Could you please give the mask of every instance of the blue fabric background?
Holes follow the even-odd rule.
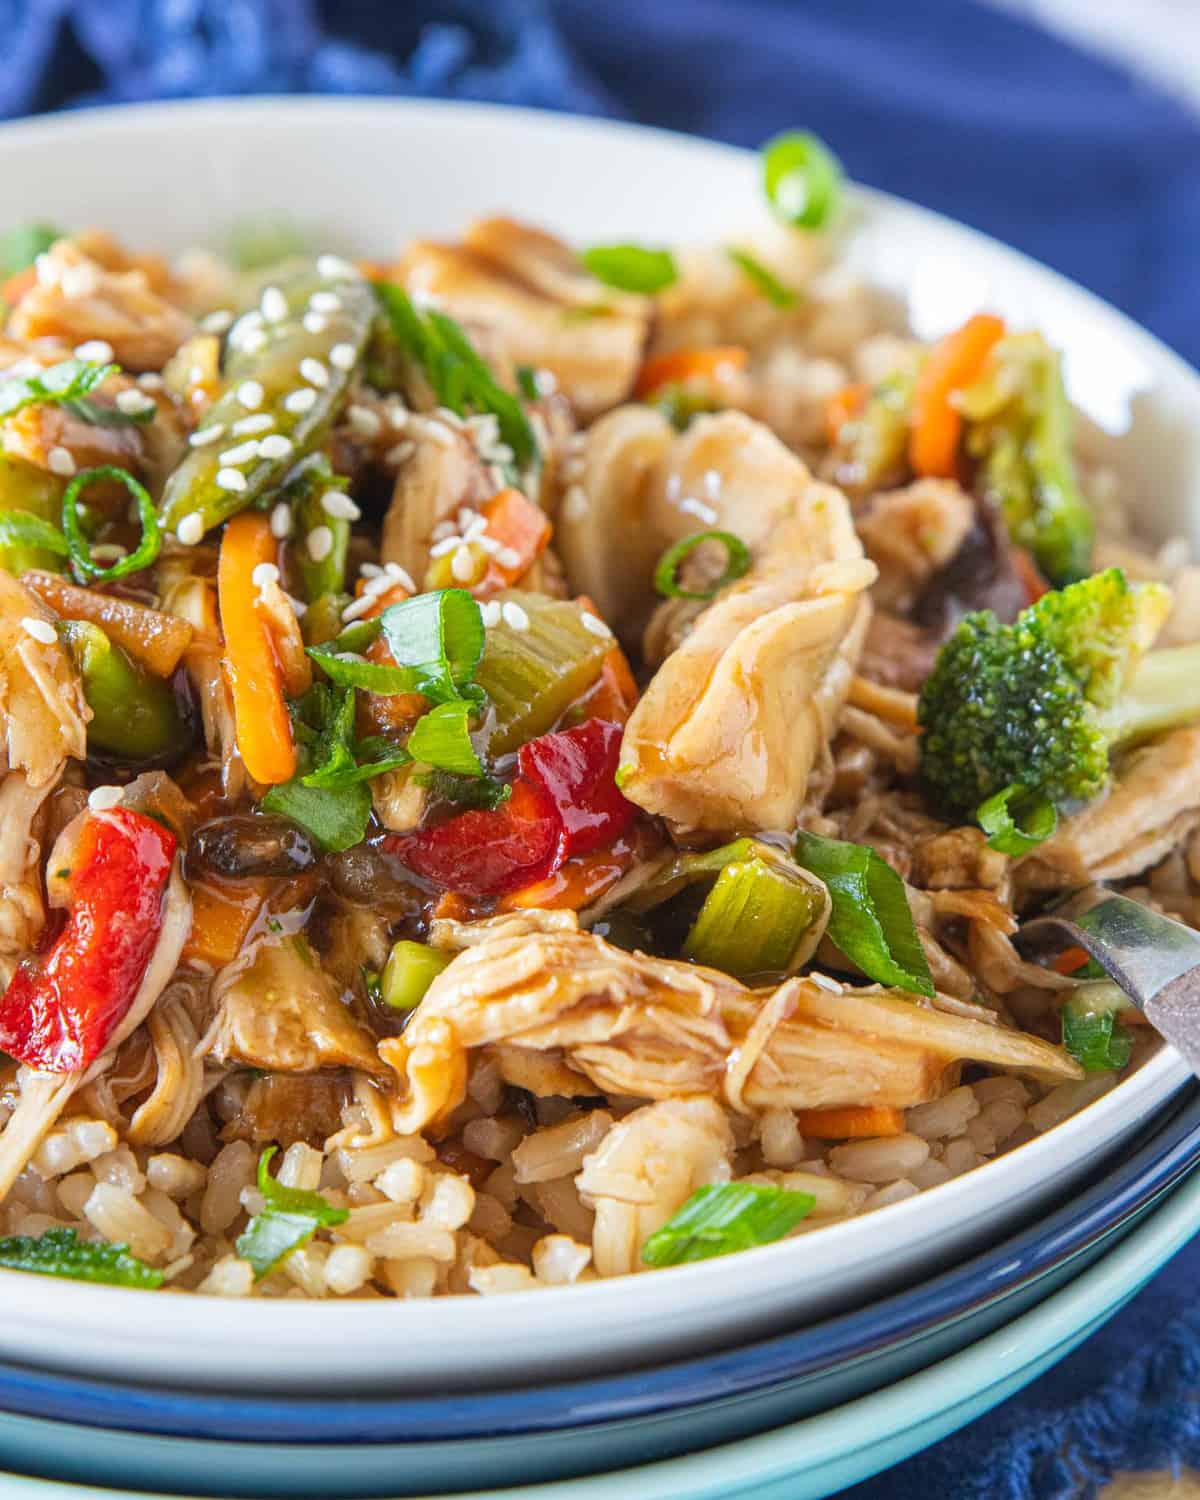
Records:
[[[627,117],[748,145],[796,124],[814,129],[835,147],[855,177],[951,214],[1026,250],[1100,293],[1199,364],[1200,120],[1121,70],[972,0],[515,0],[177,0],[0,0],[0,117],[89,103],[212,94],[319,91],[460,97]],[[1200,1463],[1200,1313],[1193,1308],[1200,1248],[1183,1253],[1120,1317],[1056,1370],[967,1431],[852,1492],[856,1500],[924,1500],[931,1494],[987,1500],[1058,1500],[1089,1493],[1116,1471]]]

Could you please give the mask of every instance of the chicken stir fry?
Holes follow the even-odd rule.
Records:
[[[680,255],[634,243],[575,249],[541,229],[498,218],[358,264],[315,251],[250,269],[210,255],[170,265],[92,230],[10,235],[0,359],[0,1265],[139,1287],[273,1297],[482,1295],[615,1276],[786,1239],[922,1192],[1013,1148],[1100,1096],[1156,1045],[1140,1014],[1071,952],[1050,967],[1019,956],[1019,925],[1067,888],[1105,880],[1189,923],[1200,919],[1200,649],[1179,636],[1188,611],[1131,536],[1106,534],[1051,346],[983,312],[930,347],[906,337],[834,266],[837,165],[811,137],[787,137],[766,170],[778,222],[769,237]]]

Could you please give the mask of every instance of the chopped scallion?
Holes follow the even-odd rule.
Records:
[[[38,1237],[15,1236],[0,1238],[0,1267],[76,1280],[151,1290],[162,1286],[163,1273],[144,1264],[130,1253],[127,1245],[81,1240],[73,1228],[51,1228]]]
[[[263,1151],[258,1164],[257,1187],[264,1200],[263,1209],[253,1217],[236,1242],[237,1254],[253,1266],[256,1280],[262,1279],[290,1255],[309,1241],[318,1228],[334,1227],[346,1221],[349,1210],[333,1207],[319,1193],[284,1187],[269,1171],[269,1163],[278,1148],[271,1145]]]
[[[1088,1072],[1116,1071],[1124,1067],[1129,1061],[1132,1049],[1132,1035],[1119,1018],[1119,1011],[1130,1008],[1130,1000],[1114,982],[1105,979],[1078,985],[1061,1009],[1062,1045]]]
[[[161,534],[154,502],[144,487],[126,470],[118,466],[106,465],[79,472],[71,481],[63,497],[62,506],[63,526],[73,570],[81,583],[112,581],[149,567],[157,558],[161,545]],[[123,485],[135,502],[142,530],[138,545],[133,551],[108,567],[100,567],[92,560],[89,540],[84,531],[78,508],[81,494],[92,485],[105,480]]]
[[[438,770],[465,776],[484,776],[484,768],[471,741],[469,722],[473,707],[468,701],[439,704],[419,719],[409,735],[406,748],[413,759]]]
[[[382,629],[396,665],[411,670],[410,691],[420,691],[437,703],[475,696],[468,692],[484,650],[485,634],[480,607],[470,594],[461,589],[447,589],[414,596],[389,607],[381,617]]]
[[[112,375],[118,373],[118,366],[68,358],[38,373],[0,380],[0,420],[8,419],[27,407],[42,404],[70,404],[78,402]]]
[[[816,136],[808,132],[788,132],[775,137],[763,147],[763,178],[766,195],[776,216],[795,226],[811,229],[825,228],[840,207],[843,174],[840,162]]]
[[[737,247],[731,246],[726,249],[729,259],[738,266],[764,297],[776,307],[784,309],[794,306],[796,301],[795,293],[781,283],[771,271],[753,256]]]
[[[588,271],[599,281],[616,289],[632,293],[651,295],[663,290],[677,281],[678,271],[671,252],[628,243],[605,246],[595,246],[581,252],[580,258]]]
[[[750,567],[750,553],[744,542],[732,533],[718,530],[710,530],[693,534],[680,540],[664,552],[655,569],[654,584],[657,591],[665,597],[704,600],[710,600],[724,587],[743,575]],[[707,589],[694,591],[682,588],[677,581],[678,571],[686,559],[697,546],[710,541],[718,541],[725,547],[727,555],[725,570],[717,581]]]
[[[1020,856],[1055,834],[1058,822],[1057,811],[1053,803],[1038,793],[1029,793],[1021,784],[1012,784],[986,800],[976,811],[976,821],[988,836],[987,843],[990,848],[1007,855]]]
[[[0,512],[0,548],[30,548],[49,552],[61,557],[70,556],[70,549],[64,534],[50,522],[25,510],[17,509]]]
[[[783,1238],[814,1209],[816,1199],[811,1195],[769,1186],[736,1182],[704,1186],[696,1190],[678,1212],[646,1241],[641,1252],[643,1263],[660,1268],[694,1262],[768,1244]]]

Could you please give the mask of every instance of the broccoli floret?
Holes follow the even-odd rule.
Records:
[[[943,648],[921,694],[918,716],[924,731],[920,739],[920,775],[927,797],[952,816],[971,816],[980,803],[1014,783],[1057,804],[1084,801],[1096,795],[1107,781],[1110,750],[1116,745],[1200,717],[1200,645],[1143,655],[1170,608],[1169,591],[1157,585],[1129,586],[1116,568],[1046,596],[1006,627],[990,611],[968,615]]]
[[[1062,382],[1059,354],[1036,332],[1009,336],[998,346],[986,374],[960,394],[960,404],[969,424],[967,448],[980,461],[975,484],[1001,506],[1012,539],[1030,551],[1045,576],[1059,586],[1086,577],[1095,536],[1092,514],[1076,480],[1071,450],[1071,411]]]

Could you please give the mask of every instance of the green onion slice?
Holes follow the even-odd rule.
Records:
[[[62,231],[44,222],[32,222],[16,226],[0,236],[0,276],[6,279],[19,273],[35,263],[38,256],[49,250],[56,240],[62,237]]]
[[[48,521],[26,510],[16,509],[0,512],[0,547],[26,547],[46,551],[65,558],[70,555],[70,548],[66,538],[60,530]]]
[[[764,190],[773,210],[779,218],[797,227],[819,229],[827,225],[839,208],[842,192],[843,174],[840,162],[818,137],[808,132],[790,132],[775,136],[762,149]]]
[[[726,248],[729,259],[740,268],[761,294],[776,307],[784,309],[794,306],[797,300],[795,293],[778,280],[771,271],[753,256],[737,247],[731,246]]]
[[[79,401],[120,369],[117,365],[67,359],[39,373],[0,380],[0,420],[9,418],[25,408],[36,404],[63,404]]]
[[[797,836],[794,855],[798,863],[823,880],[831,895],[832,909],[828,932],[831,941],[872,980],[930,997],[936,993],[900,876],[869,846],[824,838],[802,831]]]
[[[1011,784],[982,803],[976,811],[976,820],[988,837],[988,847],[1008,855],[1022,855],[1053,835],[1058,825],[1058,816],[1056,806],[1043,795],[1030,792],[1020,784]]]
[[[282,1185],[269,1173],[269,1163],[278,1148],[271,1145],[263,1151],[258,1164],[257,1184],[265,1202],[262,1211],[254,1216],[236,1242],[237,1254],[253,1266],[256,1280],[262,1279],[291,1254],[309,1241],[318,1228],[331,1227],[344,1223],[348,1217],[348,1210],[333,1207],[318,1193],[289,1188]]]
[[[679,278],[674,256],[667,250],[650,248],[629,243],[592,247],[581,252],[580,258],[585,267],[597,280],[616,289],[632,293],[652,295],[672,285]]]
[[[663,1267],[694,1262],[771,1243],[784,1237],[814,1209],[816,1199],[811,1195],[774,1187],[740,1183],[730,1183],[699,1187],[676,1214],[666,1224],[647,1239],[642,1250],[642,1261],[650,1266]]]
[[[72,568],[81,583],[112,581],[150,566],[157,557],[161,546],[161,535],[154,503],[147,491],[128,471],[118,466],[106,465],[82,471],[73,478],[64,493],[62,505],[63,523]],[[142,530],[140,541],[133,552],[106,568],[99,567],[91,558],[90,543],[84,532],[78,509],[80,497],[87,488],[100,481],[113,481],[123,485],[136,503]]]
[[[409,735],[406,748],[412,758],[435,769],[464,776],[482,776],[486,773],[471,741],[469,722],[474,705],[466,701],[439,704],[419,719]]]
[[[655,569],[654,585],[658,593],[666,597],[705,600],[711,599],[725,586],[745,574],[750,565],[750,555],[746,544],[731,532],[710,530],[693,534],[680,540],[664,552]],[[703,591],[684,590],[675,579],[681,565],[695,548],[705,542],[717,540],[726,548],[727,560],[724,572],[714,585]]]
[[[434,980],[450,963],[455,955],[415,941],[399,940],[393,945],[380,980],[382,1002],[390,1008],[401,1011],[410,1011],[418,1005]]]
[[[471,595],[463,589],[447,589],[414,596],[389,607],[381,616],[382,630],[397,665],[412,670],[411,690],[419,691],[437,702],[448,702],[472,695],[464,691],[471,683],[484,651],[485,634],[480,607]]]
[[[1078,985],[1061,1009],[1062,1040],[1064,1048],[1089,1072],[1115,1071],[1123,1068],[1129,1061],[1132,1050],[1132,1034],[1119,1018],[1119,1011],[1130,1008],[1131,1001],[1113,981],[1105,979]]]
[[[127,1245],[80,1240],[76,1230],[69,1228],[51,1228],[38,1237],[18,1236],[0,1238],[0,1267],[76,1280],[152,1290],[162,1286],[163,1273],[144,1264],[130,1253]]]
[[[720,871],[684,943],[683,954],[688,959],[741,978],[792,973],[811,955],[820,940],[830,913],[830,897],[821,882],[763,844],[742,840],[748,847],[743,855],[731,859]]]

